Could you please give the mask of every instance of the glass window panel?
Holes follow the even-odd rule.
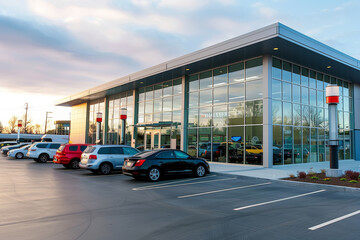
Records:
[[[320,91],[317,91],[317,106],[320,107],[324,107],[324,92]]]
[[[339,85],[339,90],[340,96],[343,96],[343,81],[339,79],[337,79],[337,83],[336,83],[338,87]]]
[[[301,96],[300,91],[301,88],[299,87],[301,86],[295,85],[292,86],[293,94],[293,102],[298,103],[300,103]]]
[[[172,97],[164,97],[163,100],[163,111],[172,111]]]
[[[198,107],[199,103],[199,92],[192,92],[190,93],[189,94],[189,108],[194,107]]]
[[[229,127],[228,130],[228,162],[231,163],[237,163],[244,164],[244,143],[243,145],[244,139],[244,127],[236,126],[238,127]],[[235,139],[240,139],[237,141],[233,140]]]
[[[125,98],[121,98],[120,101],[120,107],[125,108],[126,108],[127,104],[127,101],[126,96]]]
[[[310,162],[317,162],[318,160],[318,148],[317,143],[318,145],[317,133],[317,129],[315,128],[311,128],[311,139],[310,156]]]
[[[272,60],[272,77],[277,79],[281,79],[282,71],[282,61],[280,59],[274,58]]]
[[[160,113],[154,113],[153,116],[153,120],[154,122],[158,122],[162,121],[161,116],[162,118],[162,114]]]
[[[339,111],[343,111],[344,110],[343,107],[344,103],[343,105],[343,96],[339,96],[339,104],[337,106],[337,110]]]
[[[343,96],[349,97],[350,96],[349,93],[350,95],[349,90],[349,83],[344,81],[343,84]]]
[[[229,104],[229,120],[228,125],[242,125],[244,124],[245,108],[244,110],[245,104],[246,103],[243,102],[239,103]]]
[[[263,139],[263,134],[262,125],[258,126],[246,126],[245,131],[245,164],[260,165],[262,165],[262,161],[263,149],[262,145]]]
[[[277,81],[279,80],[272,79],[272,98],[275,99],[281,100],[282,98],[282,85],[281,81]]]
[[[188,141],[187,152],[190,156],[197,157],[197,129],[188,129]]]
[[[173,81],[173,93],[174,95],[181,94],[182,92],[182,79],[177,79]]]
[[[149,101],[145,102],[145,114],[152,113],[153,113],[153,101]]]
[[[319,127],[324,127],[324,112],[323,108],[317,108],[317,113],[316,126]]]
[[[234,83],[243,82],[245,77],[244,67],[244,63],[242,62],[237,64],[231,65],[229,67],[229,83]]]
[[[292,79],[293,83],[300,84],[300,70],[301,68],[299,66],[295,65],[293,65],[293,70]]]
[[[273,124],[282,124],[282,103],[281,101],[277,101],[273,100],[272,103],[272,112]]]
[[[227,94],[228,86],[224,86],[222,87],[218,87],[214,88],[214,97],[213,102],[214,104],[225,103],[227,102]]]
[[[335,77],[331,77],[331,84],[337,84],[337,81]]]
[[[344,129],[344,113],[342,111],[338,111],[338,119],[339,129],[339,133],[341,132],[342,134],[342,129]]]
[[[198,125],[198,110],[199,112],[198,108],[193,108],[195,109],[189,109],[189,117],[188,126],[191,127],[197,127]]]
[[[308,86],[309,84],[309,70],[306,68],[301,68],[301,85],[304,86]]]
[[[283,142],[282,126],[278,126],[274,125],[273,128],[273,164],[276,165],[281,165],[283,164],[282,157],[283,154],[282,153],[283,146],[282,144]]]
[[[144,101],[145,101],[145,89],[144,88],[140,88],[139,91],[139,102]]]
[[[316,89],[316,72],[311,70],[310,69],[310,73],[309,84],[310,88],[312,88]]]
[[[283,123],[286,125],[292,125],[292,105],[291,103],[283,102]]]
[[[318,158],[319,162],[321,162],[326,161],[325,156],[325,133],[324,129],[318,129]]]
[[[317,84],[317,89],[320,90],[324,90],[323,74],[319,73],[317,73],[317,79],[316,77],[317,81],[317,82],[316,86]]]
[[[294,127],[294,162],[295,164],[300,163],[302,163],[302,152],[303,154],[302,147],[302,129],[299,127]]]
[[[347,97],[343,97],[343,105],[344,111],[346,111],[350,112],[350,99]]]
[[[189,91],[195,91],[199,90],[199,85],[198,74],[194,75],[189,76]]]
[[[213,125],[216,127],[222,127],[226,125],[227,125],[228,112],[227,111],[227,105],[221,105],[213,107],[213,115],[212,113],[213,119]]]
[[[212,146],[212,161],[219,162],[226,162],[227,157],[226,154],[227,143],[226,128],[213,128],[212,139],[212,143],[211,148]]]
[[[206,72],[200,73],[200,89],[211,88],[213,86],[212,71],[208,71]]]
[[[235,84],[229,85],[229,102],[233,102],[244,101],[245,99],[245,83],[238,83],[240,84]]]
[[[283,84],[283,100],[286,101],[292,101],[292,85],[289,83],[285,82],[281,83]]]
[[[154,101],[154,112],[162,112],[162,99],[157,99],[155,100]]]
[[[211,150],[211,128],[199,128],[199,139],[198,141],[199,145],[199,149],[198,153],[199,157],[203,157],[210,160],[211,158],[211,154],[205,155],[205,151],[208,150],[212,151]]]
[[[330,83],[330,77],[327,75],[325,75],[324,78],[324,89],[326,89],[326,88]]]
[[[163,83],[163,97],[167,97],[173,95],[173,92],[172,81],[168,81],[168,82]]]
[[[213,93],[213,89],[210,89],[206,90],[200,91],[200,106],[204,106],[207,105],[212,104],[212,99],[213,99],[212,95]]]
[[[294,125],[299,126],[301,126],[302,122],[301,105],[297,104],[293,104],[293,115]]]
[[[316,107],[310,107],[310,126],[312,127],[316,127],[318,120],[317,110]]]
[[[161,98],[162,96],[162,86],[163,88],[162,84],[157,84],[159,85],[155,85],[154,88],[154,95],[155,97],[153,98]]]
[[[200,116],[199,122],[199,126],[202,127],[212,126],[212,107],[202,107],[204,108],[200,108],[200,112],[199,116]]]
[[[263,98],[262,97],[262,80],[256,80],[258,81],[254,81],[248,82],[246,84],[246,100],[250,100]]]
[[[260,100],[256,101],[246,102],[245,112],[246,120],[246,124],[262,124],[263,120],[263,104],[262,100]]]
[[[284,61],[283,63],[283,67],[282,78],[284,81],[288,81],[291,82],[292,80],[292,64]]]
[[[177,123],[178,125],[179,128],[181,124],[182,115],[182,112],[180,111],[173,111],[173,118],[172,120],[174,124]]]
[[[145,122],[152,122],[153,120],[153,115],[151,114],[145,114]]]
[[[292,164],[293,162],[293,142],[292,127],[289,126],[285,126],[284,129],[284,145],[283,143],[284,149],[283,153],[284,159],[284,164]]]
[[[309,89],[305,87],[302,87],[301,90],[301,100],[302,104],[309,104]]]
[[[303,159],[303,163],[307,163],[309,162],[310,154],[310,132],[309,128],[303,128],[302,138],[303,148],[302,155]]]
[[[145,92],[145,99],[148,100],[152,100],[153,98],[153,92],[154,94],[153,90],[153,86],[149,86],[151,87],[146,87]]]
[[[245,67],[245,71],[246,81],[254,80],[262,78],[262,58],[259,58],[247,61],[246,60]]]
[[[310,97],[310,104],[311,106],[315,106],[317,105],[316,98],[317,100],[316,90],[312,89],[309,89],[310,93],[309,95]]]
[[[213,70],[214,78],[214,87],[225,85],[227,84],[228,80],[227,71],[227,67],[220,67],[222,68],[215,69]]]
[[[310,126],[310,107],[308,106],[302,105],[302,125],[305,126]]]
[[[172,112],[163,112],[162,116],[163,114],[163,121],[172,121]]]
[[[144,121],[144,114],[139,114],[138,117],[138,121],[139,123],[143,123]]]
[[[173,111],[180,110],[182,109],[182,95],[175,95],[177,96],[173,96]]]

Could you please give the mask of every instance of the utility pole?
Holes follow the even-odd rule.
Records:
[[[48,114],[53,112],[48,112],[47,110],[46,115],[45,127],[45,131],[44,134],[46,134],[47,126],[47,124],[48,118],[52,118],[47,116],[49,115]]]
[[[24,131],[25,135],[27,132],[27,117],[28,107],[28,103],[25,103],[25,109],[26,111],[25,116],[25,124],[24,129],[25,127]]]

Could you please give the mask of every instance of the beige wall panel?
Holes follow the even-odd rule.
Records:
[[[86,135],[86,119],[87,103],[83,103],[83,104],[72,106],[71,117],[70,142],[74,143],[85,143]]]

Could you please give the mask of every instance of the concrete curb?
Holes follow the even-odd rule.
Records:
[[[272,180],[274,181],[278,181],[287,184],[291,184],[295,185],[302,184],[314,186],[316,186],[320,188],[323,188],[336,191],[347,192],[359,192],[360,194],[360,188],[347,187],[343,186],[332,185],[324,184],[312,183],[296,181],[284,180],[278,179],[280,180]]]

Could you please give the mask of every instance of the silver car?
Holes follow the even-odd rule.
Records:
[[[136,149],[126,145],[93,145],[86,148],[81,156],[81,161],[79,165],[81,169],[82,168],[87,169],[95,173],[100,172],[98,173],[106,175],[110,174],[112,170],[121,170],[125,158],[129,157],[140,152],[140,151]]]
[[[20,148],[11,150],[7,153],[8,157],[13,157],[17,159],[23,159],[26,155],[28,151],[28,148],[32,145],[26,145]]]

